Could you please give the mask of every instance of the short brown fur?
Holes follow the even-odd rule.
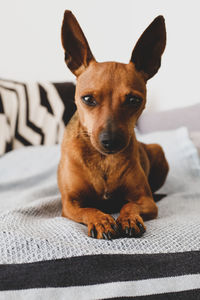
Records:
[[[98,63],[93,56],[86,39],[77,21],[70,11],[65,11],[62,29],[62,41],[65,52],[65,59],[69,68],[77,77],[75,100],[77,107],[77,111],[67,126],[64,135],[61,150],[61,158],[58,170],[58,183],[62,198],[62,215],[73,220],[88,225],[88,235],[97,238],[110,239],[119,236],[140,237],[146,230],[143,220],[156,218],[158,210],[151,194],[162,186],[168,173],[168,165],[162,148],[156,144],[147,145],[137,142],[135,134],[133,129],[140,115],[145,107],[146,99],[146,81],[156,73],[160,66],[161,56],[165,48],[166,38],[164,19],[160,16],[155,19],[146,30],[138,41],[132,53],[131,61],[127,64],[112,62]],[[117,221],[108,213],[120,212]],[[140,103],[131,104],[136,98]]]

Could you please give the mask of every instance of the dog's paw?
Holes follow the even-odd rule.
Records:
[[[92,222],[88,224],[88,236],[99,239],[111,240],[114,238],[118,237],[118,227],[113,217],[108,214],[104,214],[97,217],[97,215]]]
[[[142,218],[138,215],[128,214],[123,214],[125,215],[120,215],[117,220],[117,224],[122,236],[129,237],[135,237],[137,238],[142,236],[146,230],[146,226],[145,226]]]

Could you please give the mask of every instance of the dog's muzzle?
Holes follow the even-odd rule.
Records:
[[[99,135],[99,141],[102,148],[105,153],[109,154],[116,153],[123,149],[124,148],[126,144],[123,135],[119,132],[114,132],[102,131]]]

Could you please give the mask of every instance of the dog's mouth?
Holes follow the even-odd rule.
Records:
[[[109,155],[113,154],[111,155],[116,154],[122,151],[124,149],[120,150],[112,150],[108,151],[102,150],[104,151],[100,150],[97,150],[100,152],[105,155]]]
[[[105,150],[101,148],[95,146],[95,149],[99,152],[104,155],[114,155],[119,153],[123,151],[125,148],[124,148],[117,150]]]

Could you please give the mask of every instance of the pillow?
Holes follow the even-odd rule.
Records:
[[[200,103],[187,107],[164,111],[154,112],[144,112],[139,119],[137,124],[138,128],[141,133],[149,133],[154,131],[167,130],[175,129],[182,126],[186,126],[189,130],[190,132],[193,131],[200,131]]]
[[[29,145],[52,145],[61,142],[62,137],[65,126],[72,116],[76,109],[74,101],[75,85],[70,82],[53,83],[47,82],[20,82],[0,79],[0,155],[10,150]]]

